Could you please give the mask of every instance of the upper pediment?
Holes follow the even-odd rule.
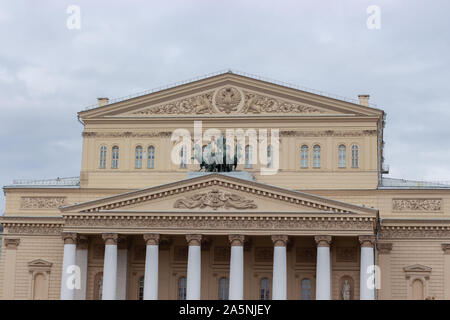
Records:
[[[376,210],[362,207],[316,196],[302,192],[284,189],[220,174],[205,174],[205,175],[168,184],[149,188],[78,204],[62,207],[60,211],[70,213],[141,212],[168,212],[172,214],[179,212],[232,212],[277,213],[303,213],[359,214],[371,216],[376,216]]]
[[[355,116],[380,116],[383,111],[372,108],[303,91],[231,73],[225,73],[220,75],[185,84],[168,89],[110,104],[80,113],[80,117],[85,120],[95,118],[144,118],[167,117],[211,117],[250,116]]]

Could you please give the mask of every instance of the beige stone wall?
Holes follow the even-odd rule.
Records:
[[[204,120],[202,129],[216,128],[225,133],[226,129],[253,128],[257,130],[261,128],[278,129],[282,132],[298,132],[299,136],[280,136],[280,171],[275,175],[261,176],[259,163],[250,170],[244,169],[244,165],[239,165],[238,169],[253,172],[259,181],[287,188],[302,189],[306,188],[319,189],[347,189],[351,188],[372,189],[376,187],[378,179],[377,142],[377,125],[375,121],[345,123],[324,121],[316,123],[275,121],[268,122],[264,120],[232,123]],[[157,122],[143,125],[131,122],[119,125],[113,129],[109,124],[98,124],[86,126],[83,140],[82,187],[105,188],[113,184],[119,188],[143,188],[185,179],[187,171],[198,170],[198,165],[188,165],[187,169],[181,169],[171,161],[170,155],[173,147],[177,142],[172,142],[169,135],[158,136],[159,133],[170,133],[179,128],[185,128],[190,131],[193,139],[193,121],[176,121],[172,120],[163,126]],[[135,146],[142,146],[145,153],[150,145],[156,148],[155,169],[147,169],[146,157],[143,159],[143,169],[135,169]],[[347,168],[338,168],[338,147],[341,143],[347,146]],[[304,144],[310,146],[309,169],[301,168],[300,149]],[[321,168],[312,168],[312,150],[314,145],[321,145]],[[359,146],[359,169],[351,168],[351,147],[354,143]],[[119,169],[111,169],[111,153],[113,146],[119,146]],[[107,146],[106,169],[99,169],[100,146]],[[150,134],[156,136],[148,138],[138,136]],[[131,136],[124,134],[131,132]]]
[[[28,265],[28,263],[36,259],[42,259],[52,263],[49,280],[48,293],[49,299],[59,299],[60,291],[60,285],[62,269],[63,243],[60,235],[50,236],[45,235],[25,236],[27,235],[15,236],[8,237],[20,238],[20,243],[17,249],[11,249],[4,247],[2,250],[2,255],[0,263],[0,297],[4,298],[8,297],[8,293],[4,292],[4,286],[5,278],[15,276],[14,287],[14,299],[23,300],[32,299],[32,281]],[[15,269],[6,271],[5,269],[8,253],[13,250],[16,250],[16,254]]]

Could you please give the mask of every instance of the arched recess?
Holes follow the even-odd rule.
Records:
[[[354,280],[351,276],[347,275],[343,275],[339,280],[339,299],[342,300],[354,300],[354,293],[355,291]]]

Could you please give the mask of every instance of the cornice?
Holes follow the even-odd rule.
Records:
[[[1,217],[0,222],[3,226],[4,230],[4,234],[10,235],[11,234],[39,234],[60,235],[64,224],[64,218],[44,217]]]

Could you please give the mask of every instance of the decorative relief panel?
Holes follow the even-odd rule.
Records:
[[[210,190],[211,191],[190,196],[184,199],[178,199],[174,204],[174,208],[182,209],[186,209],[203,208],[209,207],[215,210],[219,208],[223,208],[227,209],[231,208],[240,209],[254,209],[258,207],[253,200],[248,200],[238,195],[225,192],[217,189]]]
[[[143,245],[136,244],[134,247],[134,259],[137,261],[144,261],[146,256],[146,247],[147,246]]]
[[[66,204],[66,197],[21,197],[20,204],[20,208],[23,209],[56,209]]]
[[[230,247],[221,246],[218,246],[214,247],[214,262],[217,263],[229,263],[230,261]]]
[[[274,251],[273,247],[255,247],[255,262],[272,262],[273,260],[273,251]]]
[[[186,262],[188,257],[188,246],[174,246],[174,261],[179,262]]]
[[[105,245],[101,243],[94,243],[92,246],[93,251],[92,255],[93,259],[100,259],[98,260],[104,259],[104,253]]]
[[[339,262],[357,262],[357,248],[353,247],[338,247],[336,250],[336,261]]]
[[[168,103],[151,106],[132,113],[133,116],[164,115],[188,115],[203,114],[224,113],[228,114],[233,113],[238,113],[269,114],[273,113],[286,114],[321,114],[326,112],[308,105],[298,103],[287,100],[260,94],[248,91],[242,91],[238,88],[233,86],[226,86],[220,88],[190,97],[185,98]]]
[[[296,263],[312,263],[316,262],[316,248],[301,247],[297,247],[296,250]]]
[[[238,107],[242,100],[242,96],[240,92],[237,88],[233,87],[225,87],[216,91],[214,101],[216,106],[219,111],[224,112],[228,114],[234,112],[238,110]]]
[[[213,97],[213,91],[212,91],[199,95],[183,99],[173,102],[166,104],[158,105],[143,109],[133,113],[133,115],[141,115],[166,114],[207,114],[213,113],[212,101]]]
[[[404,211],[409,212],[420,211],[427,212],[442,211],[442,199],[392,199],[393,207],[393,211]]]
[[[243,113],[304,113],[308,114],[313,113],[324,113],[323,111],[306,105],[302,105],[297,103],[289,102],[288,101],[249,92],[245,92],[245,105],[243,109]]]

